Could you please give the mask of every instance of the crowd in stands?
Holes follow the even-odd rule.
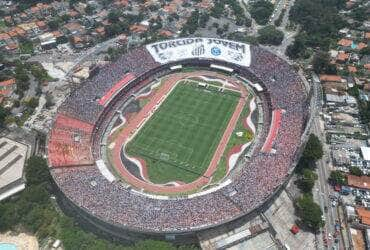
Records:
[[[251,46],[252,62],[249,71],[262,82],[268,96],[261,98],[270,100],[268,105],[265,100],[262,104],[265,121],[270,121],[271,110],[277,109],[284,110],[281,115],[281,120],[278,132],[271,144],[275,152],[262,152],[261,148],[264,143],[263,139],[256,143],[256,149],[248,161],[247,166],[243,167],[238,175],[234,175],[232,183],[214,192],[189,199],[185,198],[167,199],[155,199],[133,192],[118,181],[111,183],[103,177],[95,165],[66,168],[56,168],[52,170],[53,178],[64,194],[77,205],[94,215],[109,223],[121,225],[140,230],[161,231],[187,231],[193,228],[202,227],[220,223],[238,216],[260,206],[285,180],[296,159],[298,148],[301,144],[301,137],[305,124],[305,116],[308,111],[306,97],[299,77],[286,62],[274,55],[258,47]],[[141,48],[136,50],[121,58],[113,64],[101,70],[99,74],[77,91],[72,93],[60,110],[62,112],[92,124],[96,123],[103,109],[96,101],[129,71],[138,76],[153,68],[158,66],[145,49]],[[126,98],[118,98],[99,125],[97,131],[93,131],[94,137],[99,137],[115,111],[115,107],[119,107]],[[258,133],[259,137],[266,138],[269,131],[269,126],[265,126]],[[99,140],[95,140],[93,147],[94,157],[99,157]],[[130,93],[123,93],[122,97],[128,98]]]
[[[48,139],[48,159],[51,166],[55,167],[72,166],[77,165],[92,164],[94,161],[91,152],[91,137],[93,129],[93,126],[89,124],[61,114],[58,114],[55,121],[51,132]]]
[[[154,60],[145,48],[138,48],[123,56],[113,63],[107,65],[99,71],[102,73],[96,75],[91,79],[87,81],[80,87],[71,93],[60,107],[59,111],[70,116],[83,120],[91,124],[95,124],[105,106],[99,104],[100,98],[106,94],[118,82],[128,73],[131,73],[138,77],[139,76],[153,68],[160,66]]]

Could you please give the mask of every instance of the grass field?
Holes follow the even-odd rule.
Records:
[[[250,109],[248,105],[244,106],[244,107],[242,112],[235,127],[232,135],[229,140],[222,157],[213,176],[212,183],[216,183],[222,179],[226,174],[227,166],[227,157],[231,149],[235,146],[244,144],[252,140],[253,140],[253,134],[248,129],[244,128],[243,121],[248,115],[250,111]],[[235,132],[243,132],[243,136],[242,137],[238,137]],[[252,95],[251,94],[248,98],[248,104],[251,99],[252,99]]]
[[[155,183],[164,183],[177,180],[187,183],[191,182],[198,178],[204,173],[208,166],[239,100],[239,96],[231,93],[224,93],[206,90],[193,84],[181,82],[175,88],[169,95],[159,108],[140,130],[136,136],[126,145],[126,150],[129,155],[140,157],[146,161],[148,168],[148,174],[151,181]]]

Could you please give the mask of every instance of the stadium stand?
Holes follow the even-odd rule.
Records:
[[[52,167],[70,166],[79,165],[91,165],[93,161],[90,145],[91,137],[93,126],[87,123],[66,116],[62,114],[58,114],[49,137],[48,150],[49,160]]]
[[[112,98],[120,89],[126,85],[132,80],[135,78],[135,75],[128,73],[118,82],[110,89],[109,89],[107,93],[106,93],[100,98],[98,103],[101,105],[106,106]]]
[[[221,61],[202,59],[188,59],[163,65],[156,63],[145,47],[138,48],[119,58],[116,62],[105,67],[98,74],[71,93],[59,109],[57,117],[49,137],[48,151],[53,179],[68,203],[76,213],[82,215],[118,237],[126,231],[138,231],[144,234],[155,235],[172,234],[176,235],[187,234],[219,225],[245,215],[264,204],[279,188],[286,180],[297,159],[308,112],[307,97],[298,74],[284,60],[257,46],[251,46],[251,65],[247,68]],[[136,187],[128,187],[117,181],[110,182],[101,173],[94,162],[101,159],[102,139],[110,120],[118,109],[138,90],[157,77],[168,74],[171,66],[181,64],[184,68],[188,66],[206,67],[215,64],[234,69],[233,73],[260,85],[263,90],[258,92],[261,101],[264,124],[271,124],[271,129],[266,125],[259,131],[257,140],[246,167],[241,168],[239,173],[230,172],[230,183],[212,192],[190,198],[185,195],[167,199],[155,199],[130,190]],[[114,87],[127,74],[136,76],[125,85]],[[273,148],[277,150],[275,154],[265,154]]]
[[[272,121],[271,123],[269,132],[267,137],[265,143],[262,148],[261,151],[267,153],[271,153],[273,145],[273,144],[278,133],[279,128],[281,123],[282,110],[280,109],[278,110],[273,110],[272,115]]]

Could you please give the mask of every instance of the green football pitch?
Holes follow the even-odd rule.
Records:
[[[177,85],[157,110],[138,132],[126,147],[126,151],[130,156],[139,157],[145,160],[147,164],[149,178],[152,183],[164,183],[172,181],[181,181],[187,183],[191,182],[203,175],[209,164],[230,119],[233,113],[240,97],[239,93],[228,91],[223,93],[218,91],[204,89],[196,84],[187,82],[185,80],[177,84]]]

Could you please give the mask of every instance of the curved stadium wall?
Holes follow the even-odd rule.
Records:
[[[213,223],[208,223],[194,227],[194,226],[185,227],[180,226],[178,230],[168,229],[148,229],[115,222],[107,218],[102,217],[81,205],[81,201],[77,202],[71,197],[69,192],[65,193],[66,189],[58,176],[58,172],[69,171],[68,167],[60,169],[51,165],[51,171],[58,194],[60,205],[70,214],[74,216],[91,230],[106,236],[122,240],[132,240],[149,237],[180,241],[196,241],[196,234],[200,231],[202,231],[219,226],[236,223],[239,219],[246,218],[251,214],[265,210],[286,184],[299,157],[302,151],[302,147],[305,143],[307,139],[307,133],[310,120],[309,108],[307,107],[309,100],[304,92],[302,87],[302,109],[306,112],[302,119],[306,120],[302,124],[302,136],[292,158],[291,166],[287,170],[285,176],[273,190],[255,205],[249,208],[244,208],[242,203],[240,206],[240,212],[234,216],[219,220]],[[266,82],[255,74],[251,68],[245,67],[221,60],[201,58],[191,58],[160,64],[136,75],[135,79],[123,88],[111,99],[109,103],[99,114],[94,125],[91,142],[94,159],[101,157],[100,149],[101,135],[105,130],[104,123],[117,103],[122,100],[123,97],[127,98],[127,94],[132,95],[131,91],[138,86],[145,80],[156,74],[160,75],[168,72],[171,66],[177,65],[190,66],[209,68],[210,64],[217,64],[232,68],[234,72],[254,82],[258,82],[263,87],[264,91],[258,94],[265,96],[267,106],[270,111],[266,113],[269,115],[277,101],[271,99],[270,93],[268,87],[271,82]],[[216,192],[221,193],[221,196],[226,196],[228,190],[226,188]],[[237,176],[234,181],[236,188],[238,181],[242,178]],[[174,200],[181,199],[187,199],[185,196],[174,198],[169,198]],[[135,56],[135,51],[129,53],[131,57]],[[251,66],[255,62],[253,56],[251,60]],[[251,47],[252,51],[262,49]],[[129,192],[133,187],[129,187],[125,189]],[[104,74],[104,70],[100,70],[99,74]],[[265,51],[257,53],[271,53]],[[111,207],[112,211],[117,208]],[[132,195],[140,195],[136,193]],[[235,202],[231,198],[231,202]]]

